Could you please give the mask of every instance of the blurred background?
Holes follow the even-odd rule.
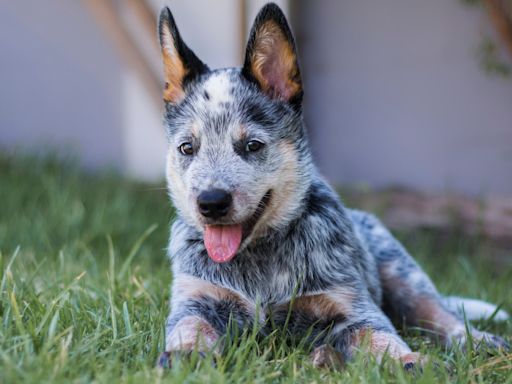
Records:
[[[265,338],[260,345],[244,344],[238,357],[226,352],[220,371],[211,364],[179,364],[167,373],[152,368],[164,346],[164,327],[172,278],[166,253],[171,218],[176,214],[167,197],[164,175],[166,140],[162,123],[162,68],[156,30],[157,16],[162,6],[170,5],[186,43],[212,68],[241,65],[252,20],[265,1],[241,0],[0,0],[0,383],[137,382],[195,382],[294,381],[336,381],[341,376],[306,368],[307,350],[286,354],[291,343]],[[277,0],[288,16],[297,39],[305,91],[304,112],[319,170],[336,186],[348,206],[366,209],[378,215],[424,268],[442,293],[471,297],[497,303],[512,314],[512,19],[512,0]],[[437,348],[428,353],[437,367],[447,362],[456,370],[426,369],[421,382],[510,382],[512,355],[465,354]],[[346,372],[348,377],[367,377],[357,367],[364,367],[369,382],[406,380],[364,363]],[[512,321],[497,324],[485,319],[477,324],[481,329],[510,338]],[[431,346],[416,328],[401,333],[417,351]]]
[[[475,225],[482,221],[499,236],[512,233],[512,0],[379,0],[283,0],[277,2],[288,15],[297,40],[305,87],[305,115],[317,163],[325,176],[336,185],[346,186],[356,199],[363,197],[369,206],[396,206],[387,221],[411,225],[418,223],[443,224],[447,203]],[[155,25],[160,7],[169,5],[186,42],[209,67],[241,66],[248,32],[255,15],[265,1],[247,0],[24,0],[0,1],[0,150],[12,153],[54,151],[75,154],[86,170],[114,169],[136,180],[155,181],[163,178],[166,142],[161,122],[162,69]],[[377,197],[369,192],[382,191]]]

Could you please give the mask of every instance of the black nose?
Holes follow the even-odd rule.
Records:
[[[232,198],[231,194],[223,190],[219,189],[214,189],[206,191],[199,194],[197,201],[200,213],[204,216],[208,218],[214,218],[214,219],[222,217],[227,214],[232,203]]]

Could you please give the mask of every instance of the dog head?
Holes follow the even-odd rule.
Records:
[[[293,37],[282,11],[275,4],[268,4],[259,13],[252,28],[246,51],[245,61],[242,70],[234,68],[211,70],[189,49],[182,39],[169,8],[161,10],[159,30],[165,77],[164,101],[166,106],[165,121],[169,144],[166,176],[171,197],[181,217],[203,233],[205,245],[209,255],[215,262],[229,261],[241,249],[271,228],[283,228],[295,217],[308,187],[311,163],[302,117],[302,84]]]

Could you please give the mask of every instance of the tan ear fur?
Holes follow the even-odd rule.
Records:
[[[185,96],[185,92],[183,88],[183,80],[187,74],[187,71],[181,58],[178,53],[174,39],[168,25],[163,25],[161,31],[162,53],[164,69],[164,75],[165,85],[163,93],[163,97],[164,101],[177,104],[183,100]]]
[[[182,39],[178,30],[172,14],[166,6],[160,13],[159,26],[159,32],[160,42],[163,60],[165,85],[163,95],[164,101],[168,103],[178,104],[185,98],[187,90],[187,84],[191,82],[209,70],[207,66],[189,49]]]
[[[297,59],[293,48],[280,28],[273,20],[268,20],[259,28],[256,34],[253,51],[250,58],[251,66],[251,73],[259,83],[263,91],[273,98],[279,98],[285,100],[289,100],[301,90],[301,85],[298,72]]]

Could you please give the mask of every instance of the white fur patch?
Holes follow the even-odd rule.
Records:
[[[488,318],[499,308],[496,305],[475,299],[462,298],[453,296],[443,298],[444,304],[451,310],[458,313],[462,316],[465,315],[468,320],[476,320]],[[494,321],[505,321],[510,318],[509,314],[504,310],[500,309],[493,318]]]
[[[209,109],[214,110],[220,110],[222,103],[231,102],[231,92],[230,94],[231,82],[228,73],[218,73],[213,75],[206,80],[204,84],[204,90],[208,93],[209,99],[207,101]]]
[[[373,236],[380,237],[387,237],[390,235],[388,231],[386,230],[384,226],[380,225],[376,225],[371,231]]]

